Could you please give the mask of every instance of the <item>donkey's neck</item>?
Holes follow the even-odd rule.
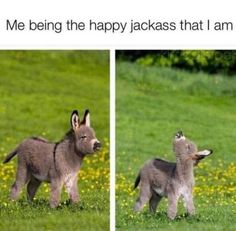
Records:
[[[65,139],[61,142],[63,142],[63,146],[65,155],[65,160],[69,168],[76,170],[79,170],[81,165],[83,161],[84,155],[76,152],[75,149],[75,145],[73,141],[72,141],[70,137],[65,137]]]
[[[194,177],[193,172],[193,161],[189,159],[184,159],[178,158],[176,161],[176,171],[177,175],[180,180],[180,181],[187,182],[192,181]]]

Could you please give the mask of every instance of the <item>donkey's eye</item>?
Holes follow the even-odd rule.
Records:
[[[84,139],[88,136],[84,135],[79,138]]]

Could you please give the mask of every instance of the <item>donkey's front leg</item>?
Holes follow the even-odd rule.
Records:
[[[78,203],[79,201],[79,197],[78,188],[77,175],[75,178],[70,180],[70,181],[66,183],[66,188],[71,202],[74,203]]]
[[[167,213],[169,218],[172,220],[176,217],[177,211],[177,207],[179,196],[178,196],[174,194],[170,194],[172,195],[168,195],[168,209]]]
[[[52,181],[51,184],[51,190],[50,203],[50,207],[52,208],[56,208],[58,205],[60,201],[61,191],[63,184],[63,182],[62,182],[58,180],[59,181]]]
[[[184,205],[188,214],[190,215],[194,215],[195,213],[195,209],[193,201],[192,191],[188,191],[187,193],[183,195]]]

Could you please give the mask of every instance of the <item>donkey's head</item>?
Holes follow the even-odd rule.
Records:
[[[79,118],[78,111],[74,110],[71,115],[71,124],[74,136],[75,147],[75,151],[78,153],[85,155],[86,154],[91,154],[101,149],[101,144],[97,139],[94,131],[90,126],[90,115],[89,110],[85,110],[84,116],[81,122]]]
[[[176,157],[182,159],[191,159],[195,165],[197,165],[199,161],[209,155],[213,152],[212,150],[208,150],[198,151],[197,146],[191,141],[185,138],[182,131],[178,131],[180,132],[177,132],[174,138],[173,145],[173,147]]]

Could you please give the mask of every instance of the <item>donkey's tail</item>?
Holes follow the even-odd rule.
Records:
[[[16,148],[16,149],[9,153],[3,162],[3,164],[7,163],[17,154],[18,148]]]
[[[140,171],[138,175],[136,178],[135,183],[133,189],[133,190],[139,185],[140,181]]]

